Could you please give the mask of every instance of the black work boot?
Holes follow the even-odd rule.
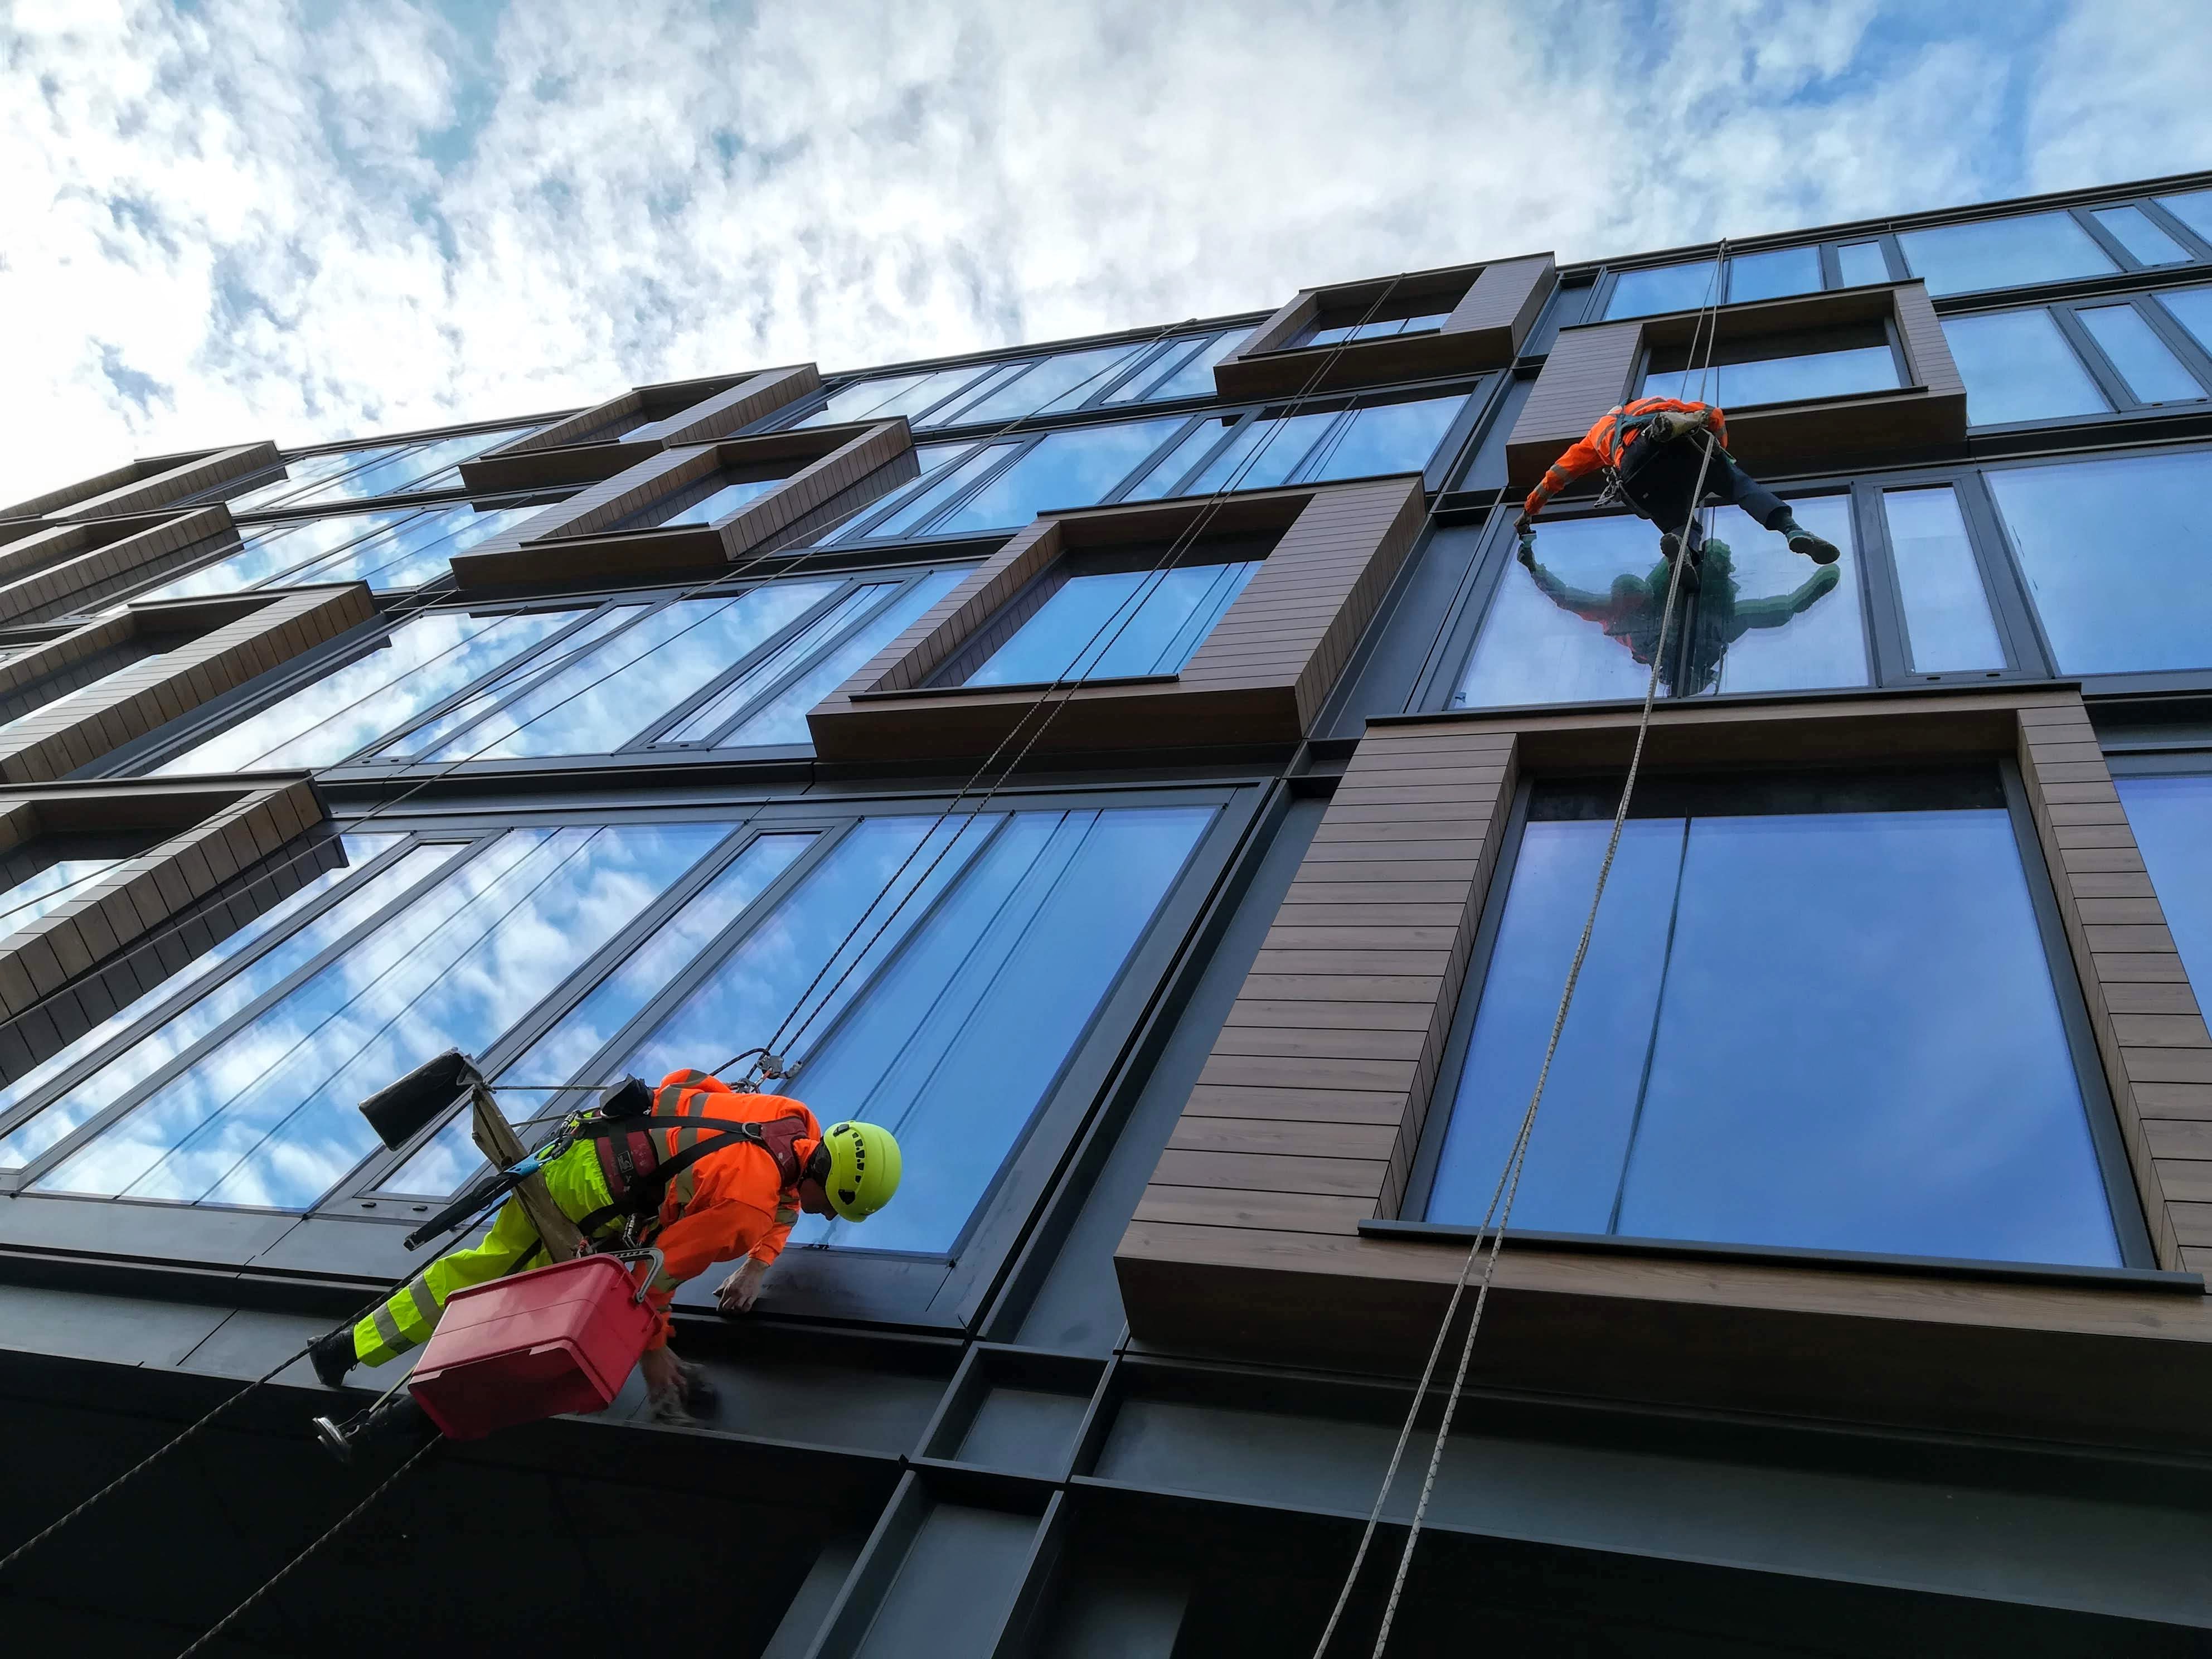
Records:
[[[1784,536],[1791,550],[1803,555],[1820,565],[1833,565],[1840,557],[1839,549],[1833,544],[1807,531],[1795,520],[1794,515],[1786,514],[1769,528]]]
[[[328,1388],[336,1389],[343,1386],[347,1375],[357,1362],[352,1327],[348,1325],[315,1340],[307,1352],[311,1364],[319,1379]]]
[[[339,1462],[351,1463],[358,1454],[413,1449],[437,1431],[410,1394],[403,1391],[341,1425],[327,1417],[313,1419],[318,1439]]]

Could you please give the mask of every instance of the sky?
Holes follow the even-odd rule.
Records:
[[[794,0],[746,6],[639,0],[0,0],[0,503],[147,455],[266,438],[290,445],[588,404],[638,384],[813,359],[824,371],[1275,307],[1301,286],[1551,249],[1564,262],[2212,166],[2212,8],[2197,0]]]

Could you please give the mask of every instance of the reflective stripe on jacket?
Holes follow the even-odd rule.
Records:
[[[1692,401],[1650,396],[1613,407],[1591,426],[1588,433],[1555,461],[1524,502],[1524,512],[1532,520],[1569,483],[1601,468],[1617,467],[1627,447],[1649,423],[1650,416],[1663,411],[1691,413],[1704,410],[1711,414],[1710,428],[1715,441],[1725,449],[1727,442],[1724,412],[1717,406]]]

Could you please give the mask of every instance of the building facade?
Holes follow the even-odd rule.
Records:
[[[1513,1205],[1391,1650],[1592,1654],[2201,1653],[2212,1622],[2212,1049],[2194,993],[2212,960],[2212,173],[1574,266],[1539,253],[1312,289],[1211,322],[854,372],[767,365],[482,426],[287,453],[267,442],[143,459],[0,511],[0,1362],[11,1547],[421,1264],[401,1241],[482,1167],[460,1120],[384,1148],[356,1103],[441,1049],[478,1056],[518,1125],[557,1119],[607,1079],[787,1055],[798,1098],[898,1129],[907,1188],[866,1226],[803,1222],[751,1316],[717,1315],[708,1278],[679,1295],[677,1343],[719,1386],[697,1427],[650,1421],[635,1382],[610,1411],[441,1447],[266,1595],[210,1651],[347,1654],[526,1640],[568,1652],[653,1639],[744,1656],[1176,1656],[1314,1651],[1457,1279],[1514,1155],[1657,664],[1648,750]],[[327,1462],[307,1427],[332,1399],[296,1361],[9,1571],[13,1633],[169,1655],[274,1576],[389,1472]],[[1843,556],[1816,568],[1732,507],[1672,614],[1654,532],[1587,490],[1555,503],[1518,559],[1514,507],[1554,456],[1626,395],[1701,392],[1727,407],[1733,451]],[[1458,1349],[1451,1341],[1330,1653],[1370,1650]]]

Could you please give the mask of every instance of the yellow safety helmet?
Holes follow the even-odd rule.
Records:
[[[900,1186],[902,1165],[900,1146],[890,1131],[880,1126],[856,1120],[836,1123],[824,1132],[823,1143],[830,1151],[830,1170],[824,1188],[830,1204],[840,1218],[854,1222],[862,1221],[890,1202]]]

